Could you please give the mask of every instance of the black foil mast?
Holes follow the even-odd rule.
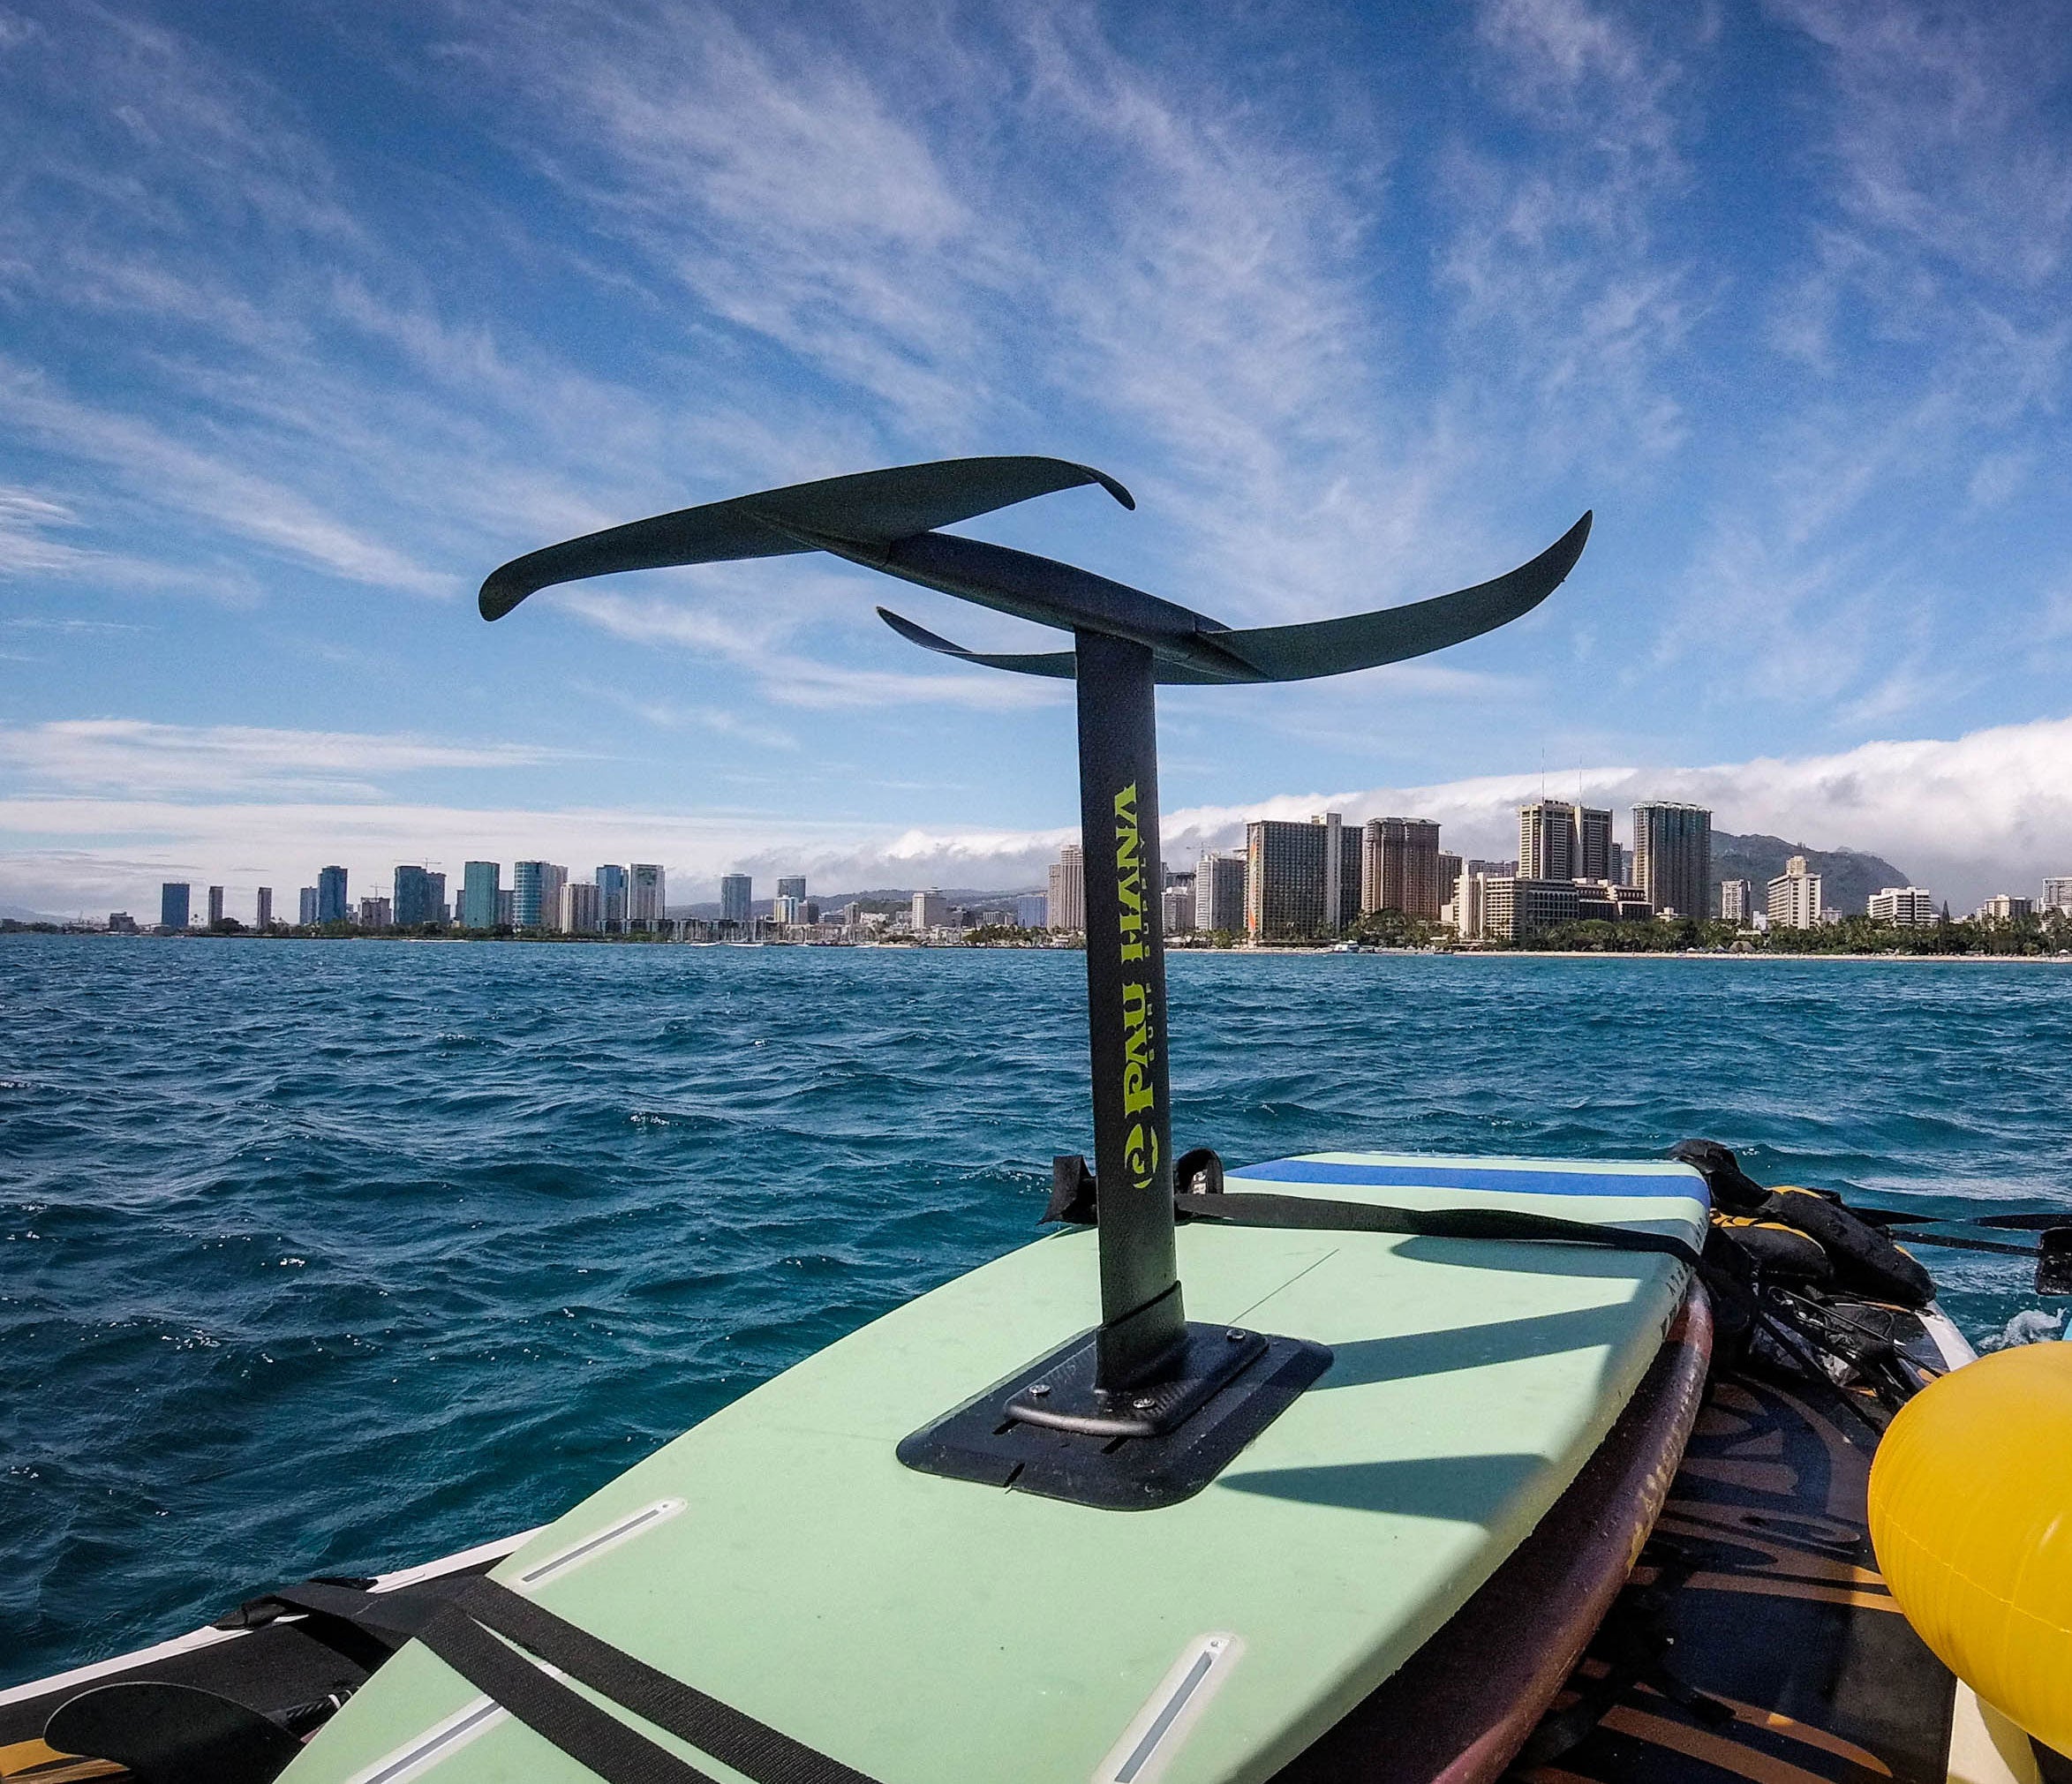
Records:
[[[1332,675],[1420,656],[1489,631],[1530,611],[1559,585],[1580,555],[1591,525],[1587,513],[1539,557],[1494,581],[1407,606],[1304,624],[1243,629],[1070,565],[938,529],[1045,493],[1095,483],[1132,509],[1130,493],[1104,472],[1059,459],[1014,456],[961,459],[898,467],[772,490],[629,523],[528,553],[494,570],[480,590],[482,616],[498,620],[539,588],[623,571],[817,551],[1072,634],[1072,650],[1028,654],[971,652],[882,607],[885,621],[907,640],[959,660],[1008,671],[1076,680],[1102,1322],[1087,1344],[1043,1359],[1015,1380],[902,1444],[902,1457],[935,1472],[1007,1479],[1103,1504],[1161,1502],[1079,1478],[1098,1463],[1000,1456],[984,1440],[1070,1433],[1111,1452],[1117,1438],[1160,1438],[1237,1378],[1309,1380],[1322,1365],[1293,1341],[1187,1324],[1176,1262],[1154,688],[1162,684],[1263,683]],[[1221,1422],[1241,1442],[1258,1424],[1225,1417]],[[1036,1481],[1045,1465],[1073,1479]]]

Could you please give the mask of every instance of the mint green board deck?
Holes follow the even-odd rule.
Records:
[[[1682,1297],[1686,1270],[1667,1256],[1582,1247],[1194,1225],[1180,1229],[1179,1253],[1190,1316],[1319,1340],[1335,1349],[1334,1366],[1201,1494],[1163,1510],[1107,1511],[911,1472],[894,1459],[897,1441],[1096,1321],[1095,1235],[1080,1230],[1046,1238],[932,1291],[803,1361],[667,1446],[549,1526],[494,1572],[561,1616],[885,1784],[964,1784],[996,1780],[1254,1780],[1268,1778],[1390,1675],[1466,1600],[1562,1493],[1638,1385]],[[413,1643],[385,1665],[285,1773],[289,1784],[577,1784],[591,1777]],[[1232,1172],[1231,1186],[1406,1205],[1506,1207],[1703,1238],[1707,1192],[1687,1166],[1323,1154]],[[1182,1712],[1146,1744],[1162,1706],[1204,1655],[1211,1661]],[[643,1729],[718,1780],[739,1774],[650,1728]]]

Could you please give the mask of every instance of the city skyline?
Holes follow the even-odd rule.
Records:
[[[1643,799],[1631,809],[1631,843],[1619,843],[1612,810],[1541,796],[1515,807],[1517,853],[1507,864],[1467,856],[1469,870],[1552,884],[1593,883],[1636,891],[1653,907],[1685,915],[1678,900],[1695,896],[1703,918],[1774,908],[1775,893],[1741,881],[1716,882],[1709,869],[1712,811],[1686,802]],[[1342,858],[1316,869],[1315,900],[1324,899],[1327,877],[1347,914],[1392,909],[1428,920],[1450,900],[1465,860],[1458,850],[1439,851],[1437,821],[1390,816],[1352,824],[1333,811],[1308,814],[1307,824],[1329,826],[1344,839]],[[501,889],[501,862],[470,861],[446,903],[447,875],[421,863],[398,863],[372,898],[394,899],[396,926],[448,921],[471,927],[554,928],[572,882],[567,866],[528,858],[513,862],[513,886]],[[591,882],[575,882],[582,897],[593,899],[599,927],[664,916],[667,909],[664,866],[636,862],[593,868]],[[779,873],[770,897],[756,899],[753,873],[722,874],[715,900],[687,899],[679,911],[708,906],[727,922],[746,922],[757,903],[774,912],[787,900],[794,910],[805,900],[806,874]],[[1199,862],[1235,863],[1240,925],[1275,930],[1285,924],[1244,910],[1249,880],[1241,870],[1263,833],[1303,838],[1294,821],[1252,819],[1242,824],[1243,848],[1200,851]],[[298,893],[298,921],[305,925],[348,920],[354,905],[345,891],[346,868],[333,864]],[[1081,847],[1065,841],[1037,878],[1053,910],[1076,911],[1084,895]],[[2068,877],[2045,875],[2039,899],[2002,889],[1989,898],[2048,907],[2064,905]],[[210,921],[222,915],[225,886],[211,884]],[[271,884],[257,884],[249,895],[270,911]],[[1650,864],[1649,836],[1658,854],[1674,850],[1674,865]],[[1020,889],[1006,884],[981,894],[1013,898]],[[1805,896],[1794,893],[1785,902],[1792,913],[1807,907]],[[1822,912],[1816,876],[1810,909]],[[910,889],[888,885],[878,891],[908,896]],[[162,893],[170,899],[177,883],[161,882]],[[848,896],[873,896],[870,888],[856,887]],[[186,926],[162,914],[162,927]]]
[[[1202,853],[1192,867],[1162,862],[1161,915],[1168,933],[1242,934],[1251,942],[1333,938],[1381,915],[1452,931],[1462,943],[1521,939],[1538,930],[1580,921],[1723,920],[1744,928],[1813,929],[1853,915],[1827,904],[1823,876],[1796,854],[1764,885],[1712,872],[1712,811],[1686,802],[1641,799],[1630,810],[1631,845],[1620,844],[1613,811],[1542,796],[1517,807],[1517,858],[1503,862],[1443,850],[1437,821],[1390,816],[1348,825],[1339,811],[1312,812],[1305,822],[1251,820],[1242,851]],[[601,864],[581,882],[564,866],[530,858],[514,862],[511,890],[501,889],[501,862],[471,860],[449,907],[444,873],[398,863],[388,894],[349,895],[347,869],[332,864],[298,895],[300,925],[581,934],[683,933],[697,902],[670,912],[659,863]],[[837,928],[848,937],[870,925],[919,935],[991,926],[1074,933],[1084,927],[1085,875],[1082,846],[1066,841],[1047,869],[1044,892],[977,892],[978,905],[953,906],[939,886],[809,897],[809,875],[779,874],[770,898],[756,900],[752,874],[722,876],[719,900],[696,924],[724,933]],[[1928,888],[1905,884],[1867,892],[1864,916],[1887,927],[1931,927],[1943,916]],[[2072,877],[2049,876],[2038,897],[2003,891],[1970,915],[1999,922],[2054,911],[2072,915]],[[226,887],[207,886],[206,919],[193,918],[192,883],[161,883],[159,931],[224,928]],[[271,927],[272,887],[254,889],[255,927]],[[113,910],[105,927],[131,934],[139,927],[131,912]],[[1752,839],[1721,832],[1726,843],[1745,848]]]
[[[1535,793],[1623,808],[1638,791],[1710,806],[1723,828],[1879,851],[1964,900],[2053,871],[2072,825],[2072,472],[2058,446],[2072,374],[2072,155],[2055,14],[2026,7],[1851,9],[1820,0],[1680,11],[1596,0],[1488,0],[1386,19],[1366,8],[1175,19],[1099,4],[1060,13],[916,12],[899,34],[777,10],[627,4],[562,34],[522,7],[223,11],[16,0],[0,56],[0,134],[13,176],[0,278],[13,323],[0,368],[0,904],[38,911],[112,907],[162,879],[288,884],[287,862],[338,859],[360,876],[411,858],[661,859],[684,882],[795,867],[843,883],[1028,883],[1074,816],[1069,692],[915,659],[875,619],[862,571],[802,559],[609,581],[558,594],[524,628],[485,629],[469,597],[488,567],[556,536],[795,478],[964,452],[1049,451],[1098,463],[1138,493],[1135,515],[1071,495],[976,528],[1255,624],[1413,599],[1507,568],[1592,505],[1598,526],[1571,583],[1525,622],[1435,659],[1307,686],[1164,700],[1170,851],[1238,847],[1241,818],[1428,812],[1472,855],[1503,854],[1510,807]],[[1039,635],[983,614],[968,643],[1017,649]]]

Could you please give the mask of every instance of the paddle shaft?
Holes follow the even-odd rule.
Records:
[[[1146,644],[1082,629],[1075,634],[1086,945],[1103,1320],[1097,1339],[1097,1381],[1103,1388],[1120,1389],[1153,1374],[1185,1339],[1185,1316],[1177,1269],[1162,915],[1163,876],[1157,790],[1154,657]]]

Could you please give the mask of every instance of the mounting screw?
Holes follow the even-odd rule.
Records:
[[[1238,1329],[1228,1329],[1225,1334],[1226,1341],[1232,1343],[1239,1343],[1243,1341],[1247,1335],[1241,1330]]]
[[[1139,1411],[1149,1411],[1155,1404],[1153,1399],[1147,1396],[1137,1396],[1131,1402],[1133,1408]]]
[[[1046,1382],[1038,1382],[1031,1385],[1028,1390],[1031,1397],[1038,1398],[1047,1396],[1051,1391],[1051,1385]]]

